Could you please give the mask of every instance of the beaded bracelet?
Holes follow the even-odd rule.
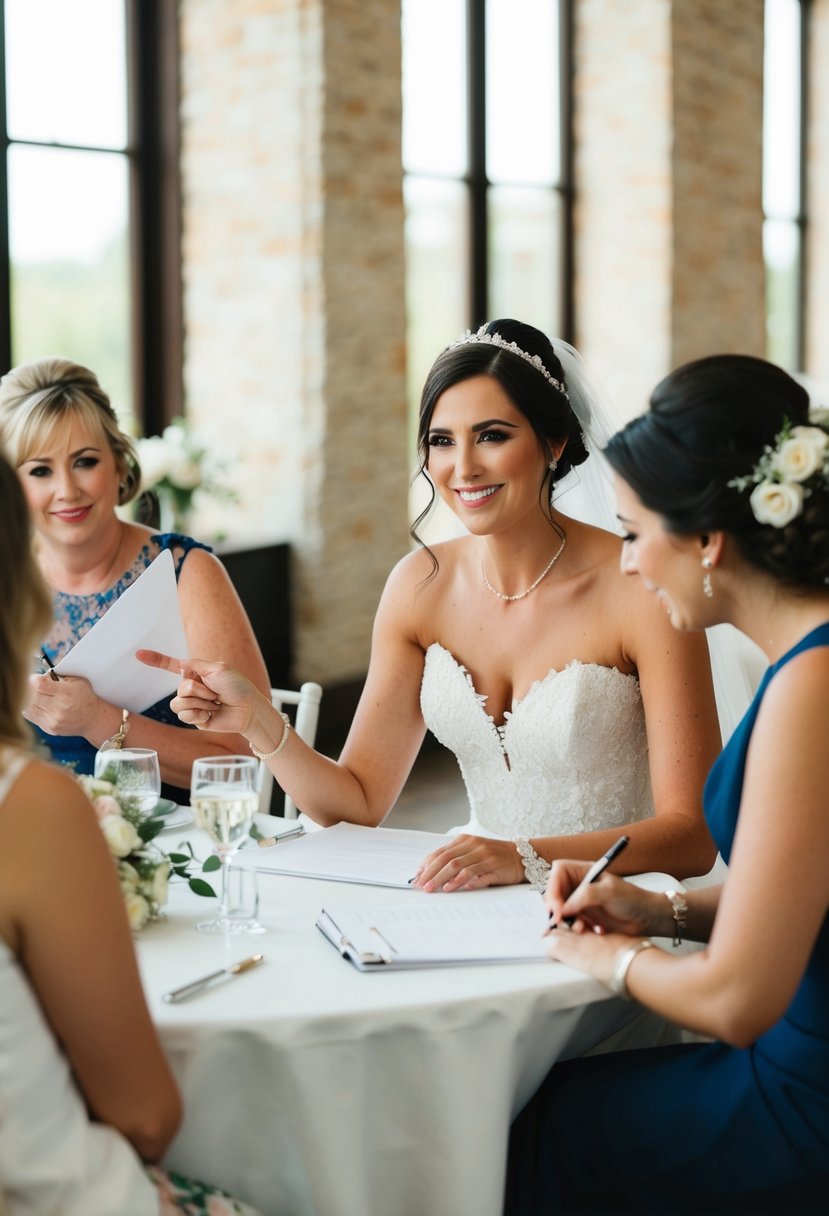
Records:
[[[648,937],[635,943],[620,954],[609,981],[608,986],[614,994],[627,1000],[631,999],[627,986],[627,975],[634,958],[643,951],[653,946],[653,943]]]
[[[530,843],[529,839],[523,836],[514,837],[514,843],[521,858],[526,879],[534,890],[541,892],[545,890],[547,880],[552,866],[538,855]]]
[[[280,711],[280,715],[283,721],[283,731],[280,739],[273,749],[267,753],[262,753],[249,741],[250,750],[256,758],[262,761],[266,761],[271,759],[278,755],[286,743],[291,729],[290,719],[286,713]]]
[[[688,910],[688,905],[683,893],[673,889],[669,889],[664,892],[672,907],[672,914],[675,925],[672,945],[677,948],[682,942],[681,932],[686,928],[685,916]]]

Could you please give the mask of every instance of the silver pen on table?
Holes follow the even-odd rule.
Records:
[[[258,840],[258,846],[261,848],[269,848],[283,841],[299,837],[305,834],[305,830],[303,825],[299,825],[298,827],[290,831],[276,835],[267,837],[263,837]]]
[[[264,955],[260,953],[244,959],[225,968],[220,969],[169,992],[163,994],[163,1000],[168,1003],[174,1003],[184,1000],[201,992],[214,981],[222,977],[239,975],[261,963],[264,959]]]

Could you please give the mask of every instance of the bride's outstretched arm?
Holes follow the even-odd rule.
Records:
[[[184,722],[214,731],[238,732],[262,755],[281,786],[304,813],[325,827],[341,821],[377,826],[397,799],[418,753],[425,731],[418,701],[425,657],[421,646],[411,635],[411,603],[415,588],[429,567],[420,554],[412,554],[399,563],[389,578],[374,623],[371,659],[365,685],[349,734],[339,760],[330,759],[308,746],[291,730],[280,747],[286,724],[269,699],[237,672],[223,664],[200,660],[182,660],[146,651],[137,652],[143,662],[181,673],[182,679],[171,706]]]

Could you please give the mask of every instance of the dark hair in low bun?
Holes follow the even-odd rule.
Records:
[[[808,392],[782,369],[760,358],[738,355],[716,355],[685,364],[662,380],[652,393],[649,412],[631,421],[611,439],[604,453],[612,467],[634,491],[646,507],[662,515],[668,529],[681,535],[723,530],[732,536],[746,561],[785,583],[810,586],[825,585],[829,578],[829,491],[823,483],[813,485],[802,512],[784,528],[758,523],[750,504],[751,487],[742,490],[728,483],[750,476],[768,447],[772,447],[787,421],[794,426],[808,425]]]
[[[548,460],[553,457],[553,448],[566,441],[554,474],[547,472],[538,493],[546,486],[548,498],[550,482],[564,477],[571,469],[584,462],[588,455],[579,423],[564,392],[560,391],[534,366],[515,352],[485,342],[471,343],[449,347],[438,356],[427,377],[422,394],[417,435],[418,473],[426,471],[429,453],[428,439],[434,410],[441,395],[456,384],[480,375],[490,376],[496,380],[516,408],[527,418]],[[529,356],[537,356],[549,374],[566,387],[565,375],[550,339],[536,327],[511,319],[492,320],[484,326],[487,334],[498,334],[505,342],[514,343]],[[435,497],[433,492],[432,499],[412,527],[412,536],[420,543],[416,530],[430,510]]]

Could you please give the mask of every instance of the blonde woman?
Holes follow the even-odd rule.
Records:
[[[140,471],[132,442],[119,428],[110,401],[92,371],[65,359],[49,358],[18,366],[0,380],[0,445],[18,472],[34,522],[38,565],[52,593],[53,624],[35,646],[52,665],[61,659],[165,548],[174,558],[183,622],[191,653],[215,653],[241,669],[263,695],[269,694],[269,679],[247,616],[222,565],[204,546],[181,534],[159,534],[146,527],[119,519],[115,507],[131,501],[139,489]],[[44,674],[32,678],[26,714],[57,761],[70,764],[79,772],[91,772],[96,749],[122,728],[123,707],[102,700],[84,678],[64,678],[57,682]],[[183,730],[167,699],[126,720],[129,744],[158,751],[165,796],[187,802],[192,763],[198,756],[238,751],[243,742],[233,733]]]

